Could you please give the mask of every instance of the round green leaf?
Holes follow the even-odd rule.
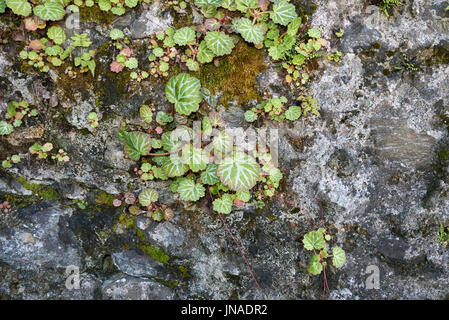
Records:
[[[264,37],[262,28],[258,25],[252,23],[252,21],[247,18],[241,18],[233,21],[234,29],[235,27],[236,31],[240,33],[245,40],[245,41],[256,44],[260,43],[263,41]]]
[[[185,164],[183,158],[175,154],[172,154],[168,157],[167,157],[163,163],[162,167],[165,172],[168,176],[169,177],[179,177],[183,175],[189,170],[189,166]]]
[[[285,26],[292,21],[297,18],[297,16],[294,5],[290,3],[285,0],[283,0],[279,2],[274,4],[273,7],[272,11],[270,14],[271,19],[276,23]]]
[[[318,250],[324,248],[325,244],[326,244],[322,233],[320,232],[315,231],[311,231],[304,236],[303,240],[304,248],[308,250],[312,250],[316,249]]]
[[[53,26],[48,29],[47,34],[48,38],[50,38],[54,43],[59,45],[60,44],[64,43],[66,40],[66,35],[64,31],[61,27]]]
[[[122,31],[118,29],[115,28],[110,31],[110,36],[112,40],[116,40],[124,38],[124,35]]]
[[[218,167],[217,174],[220,178],[223,184],[227,186],[234,191],[249,190],[256,184],[260,177],[260,168],[256,161],[248,155],[242,152],[234,152],[233,154],[225,158]]]
[[[206,42],[203,39],[200,44],[198,48],[197,58],[200,63],[208,63],[212,61],[215,55],[214,54],[207,46]]]
[[[209,185],[213,185],[219,182],[220,180],[217,174],[218,165],[214,164],[209,164],[206,169],[206,170],[202,172],[200,178],[203,183]]]
[[[64,17],[65,13],[64,7],[60,4],[55,2],[46,2],[42,5],[39,5],[34,8],[34,14],[41,18],[42,19],[48,21],[55,21],[60,20]]]
[[[200,184],[196,184],[193,180],[189,178],[185,178],[180,181],[177,188],[177,191],[180,195],[181,200],[188,201],[196,201],[198,200],[205,195],[205,188]]]
[[[202,100],[201,90],[200,92],[201,86],[200,81],[196,78],[189,75],[185,73],[180,74],[172,77],[167,84],[165,90],[167,99],[172,103],[174,103],[176,112],[181,113],[179,114],[189,115],[193,112],[197,111],[199,107],[199,104]]]
[[[184,27],[182,28],[177,30],[174,35],[173,38],[175,43],[182,46],[185,45],[189,44],[195,41],[195,33],[194,29],[191,28],[193,27]]]
[[[146,189],[142,191],[139,196],[139,203],[143,206],[148,206],[152,203],[157,201],[159,196],[157,191],[156,191],[152,189]]]
[[[231,53],[233,48],[234,48],[234,44],[231,37],[227,35],[223,32],[217,31],[211,31],[206,33],[205,40],[207,46],[215,55],[220,56],[226,55]]]
[[[20,15],[26,17],[30,15],[31,11],[31,5],[25,0],[6,0],[6,6],[10,8],[16,15]]]
[[[138,132],[132,132],[125,136],[125,148],[132,160],[139,161],[140,157],[146,155],[150,151],[151,147],[151,137],[146,134]]]
[[[140,115],[141,117],[145,122],[150,123],[153,121],[153,114],[152,110],[149,106],[145,105],[142,105],[140,109]]]
[[[245,120],[248,122],[252,122],[256,121],[258,117],[256,113],[250,110],[249,110],[244,113]]]
[[[345,252],[342,248],[338,247],[334,247],[332,251],[332,262],[335,267],[339,268],[343,266],[346,260],[346,257]]]
[[[13,126],[5,121],[0,121],[0,135],[6,135],[10,134],[14,129]]]
[[[301,108],[297,106],[291,106],[285,113],[286,119],[293,121],[299,119],[301,115]]]
[[[307,269],[309,273],[310,273],[313,275],[318,275],[322,272],[323,268],[323,267],[320,261],[320,256],[318,255],[313,255],[310,261],[309,262]]]
[[[213,210],[219,213],[223,214],[227,214],[231,213],[232,209],[232,199],[229,197],[225,197],[225,195],[224,194],[223,198],[219,198],[214,200],[213,203]]]

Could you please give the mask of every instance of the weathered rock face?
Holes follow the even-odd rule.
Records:
[[[322,116],[303,118],[291,124],[268,123],[267,127],[280,129],[279,162],[284,175],[281,190],[262,211],[250,205],[225,217],[227,225],[246,256],[266,297],[270,299],[320,299],[323,292],[323,277],[309,275],[305,269],[311,254],[303,248],[301,239],[312,227],[312,216],[322,222],[347,254],[347,263],[340,269],[326,268],[330,299],[445,299],[449,294],[449,250],[441,245],[436,238],[440,223],[449,226],[449,63],[440,57],[449,51],[449,13],[443,10],[449,3],[438,0],[417,0],[404,4],[389,19],[367,1],[318,0],[310,21],[329,37],[341,27],[346,30],[338,49],[344,53],[339,63],[324,61],[310,88],[320,107]],[[115,91],[116,84],[99,77],[97,86],[108,87],[99,94],[105,103],[97,106],[95,89],[86,96],[64,97],[47,122],[41,119],[30,127],[46,124],[44,139],[53,141],[69,153],[72,160],[67,164],[50,166],[27,161],[0,173],[0,201],[7,200],[13,204],[8,214],[0,212],[0,298],[9,299],[255,299],[262,297],[235,243],[218,217],[207,210],[207,203],[186,204],[169,191],[167,182],[142,182],[132,174],[133,161],[125,159],[117,133],[123,120],[136,121],[138,107],[145,101],[165,110],[168,106],[161,84],[143,84],[135,95]],[[0,114],[6,110],[6,101],[22,98],[37,104],[43,95],[36,95],[35,82],[39,78],[50,93],[61,88],[39,75],[28,75],[8,59],[7,49],[0,51]],[[161,201],[174,209],[174,219],[169,222],[156,222],[145,216],[127,217],[123,228],[123,209],[111,207],[108,195],[139,190],[150,185],[159,192]],[[127,15],[115,22],[115,26],[128,28],[127,32],[133,39],[141,39],[176,22],[158,2],[144,10]],[[274,95],[294,95],[283,83],[276,66],[269,65],[257,78],[259,89]],[[224,117],[234,126],[243,125],[244,106],[232,105]],[[8,142],[1,138],[0,159],[28,146]],[[79,268],[80,289],[66,285],[68,266]],[[94,110],[103,118],[93,135],[85,115]],[[366,282],[374,268],[380,271],[379,289],[367,289]],[[404,53],[412,60],[418,71],[398,68],[404,64]],[[100,44],[104,42],[106,31],[99,28],[90,30]],[[82,210],[72,203],[73,199],[89,201],[88,209]],[[300,1],[299,5],[311,6],[311,1]]]

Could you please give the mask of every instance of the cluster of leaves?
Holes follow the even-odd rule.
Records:
[[[165,124],[153,119],[153,110],[147,106],[142,106],[140,113],[143,120],[147,123],[157,122],[154,130],[149,130],[153,135],[136,131],[132,132],[123,129],[118,135],[125,145],[125,151],[131,159],[139,161],[143,156],[144,160],[136,172],[144,180],[160,179],[165,180],[171,179],[170,189],[174,192],[178,193],[181,200],[190,201],[197,201],[206,196],[207,191],[213,199],[213,208],[216,212],[227,214],[231,212],[233,205],[241,205],[254,197],[256,201],[273,196],[275,189],[279,187],[279,182],[282,178],[282,174],[279,169],[273,166],[270,154],[263,150],[241,150],[233,146],[233,138],[231,133],[224,129],[224,122],[217,112],[209,112],[203,118],[199,127],[192,129],[188,125],[194,123],[186,117],[192,115],[198,111],[203,98],[201,91],[201,85],[198,79],[185,73],[171,77],[166,86],[166,97],[174,106],[177,115],[173,117],[163,114],[167,118]],[[250,191],[258,184],[256,191],[253,196]]]
[[[40,145],[39,143],[35,143],[29,148],[29,152],[32,154],[36,154],[39,160],[40,159],[46,159],[48,155],[47,152],[50,152],[53,148],[53,147],[52,143],[47,142],[46,144]]]
[[[308,112],[311,112],[319,117],[319,108],[316,103],[318,102],[310,96],[306,97],[300,95],[297,99],[299,102],[299,106],[294,105],[287,108],[285,105],[288,101],[286,97],[282,96],[280,97],[272,98],[264,101],[264,102],[251,109],[246,111],[244,115],[247,122],[253,122],[259,119],[259,117],[269,116],[271,120],[274,120],[280,122],[286,119],[292,121],[299,119],[302,115],[307,116]]]
[[[448,245],[449,245],[449,228],[445,228],[442,223],[441,225],[440,223],[440,229],[438,234],[436,235],[439,242],[439,243],[445,247]]]
[[[8,214],[10,207],[11,209],[11,204],[7,201],[2,201],[4,202],[0,202],[0,212],[2,212],[6,214],[7,212]],[[1,0],[0,1],[0,6],[1,4]],[[1,14],[1,10],[0,11]],[[1,9],[1,6],[0,8]]]
[[[122,195],[118,194],[113,201],[113,205],[116,207],[122,206],[123,202],[128,205],[129,205],[128,210],[131,215],[137,215],[146,212],[147,217],[151,218],[156,221],[160,221],[164,220],[169,221],[173,218],[174,214],[172,210],[165,205],[159,205],[158,203],[159,195],[157,191],[151,188],[144,188],[140,193],[137,198],[133,192],[127,192]]]
[[[34,117],[38,115],[37,109],[31,106],[25,101],[18,102],[14,101],[8,103],[7,107],[6,120],[0,121],[0,135],[8,135],[15,130],[13,129],[21,126],[25,117]]]
[[[287,109],[285,105],[288,101],[286,97],[283,96],[278,98],[274,98],[267,100],[253,108],[245,112],[244,116],[247,122],[253,122],[257,120],[259,116],[263,116],[265,114],[269,115],[271,120],[281,121],[287,119],[293,121],[299,119],[301,115],[301,108],[297,106],[291,106]]]
[[[92,43],[87,34],[77,34],[75,31],[75,35],[71,37],[72,41],[71,44],[64,49],[63,45],[66,41],[66,35],[64,30],[58,26],[52,26],[47,31],[47,37],[30,41],[27,47],[18,54],[23,60],[27,60],[29,65],[33,66],[43,72],[47,72],[50,70],[50,66],[59,67],[64,63],[64,60],[71,56],[73,50],[78,47],[84,48],[89,47]],[[95,54],[95,50],[90,50],[85,53],[83,48],[82,53],[78,56],[74,58],[74,65],[80,68],[81,73],[89,71],[94,75],[96,64],[93,58]],[[74,73],[69,75],[73,77]]]
[[[391,10],[404,4],[399,0],[381,0],[381,2],[379,5],[380,10],[387,16],[389,17],[390,15],[390,10]]]
[[[411,71],[416,71],[420,70],[416,67],[414,63],[411,62],[408,56],[407,56],[404,52],[402,61],[400,65],[393,67],[398,71],[406,70]]]
[[[337,268],[341,268],[344,264],[346,260],[346,256],[345,252],[342,248],[338,246],[334,246],[330,255],[330,247],[327,242],[331,240],[331,236],[327,234],[325,228],[320,228],[316,231],[312,231],[306,234],[303,239],[303,245],[306,250],[313,251],[314,255],[310,259],[307,269],[310,274],[315,275],[319,275],[327,265],[326,259],[332,256],[332,262],[333,266]]]
[[[62,19],[65,15],[65,8],[71,0],[55,0],[33,1],[30,2],[26,0],[4,0],[7,7],[11,9],[14,14],[24,17],[28,17],[32,14],[45,21],[57,21]],[[0,11],[1,9],[1,3],[0,5]]]
[[[132,51],[128,46],[124,46],[126,47],[123,47],[110,65],[110,70],[113,72],[118,73],[122,71],[125,67],[132,70],[138,68],[138,60],[134,57],[132,57]]]
[[[115,15],[121,16],[122,15],[126,13],[126,8],[132,8],[136,7],[139,3],[141,1],[137,0],[98,0],[96,1],[100,9],[101,10],[107,12],[109,11]],[[149,0],[143,0],[143,2],[148,3],[151,1]]]
[[[59,149],[57,154],[53,155],[52,154],[52,159],[57,160],[59,162],[66,162],[70,161],[70,159],[66,152],[62,149]]]
[[[99,125],[98,116],[96,112],[90,112],[88,116],[88,119],[90,123],[91,128],[95,129]]]
[[[13,155],[10,157],[6,157],[8,158],[2,161],[2,167],[6,169],[11,167],[13,165],[11,164],[16,164],[20,162],[21,160],[21,159],[20,155]]]

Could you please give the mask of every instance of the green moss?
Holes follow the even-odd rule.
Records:
[[[272,214],[268,214],[266,217],[270,220],[273,221],[277,219],[277,217],[276,216]]]
[[[127,228],[134,227],[134,223],[135,217],[133,216],[131,216],[125,213],[122,213],[119,217],[118,222],[126,226]]]
[[[190,277],[189,270],[187,267],[181,265],[179,266],[178,267],[179,271],[180,271],[183,278],[185,278]]]
[[[103,191],[100,191],[97,196],[96,202],[100,204],[106,205],[109,206],[113,206],[113,202],[115,198],[114,195],[109,194]]]
[[[231,101],[235,100],[240,104],[244,104],[251,100],[260,100],[261,96],[257,91],[256,77],[262,72],[266,70],[266,66],[263,60],[263,51],[255,48],[242,41],[240,41],[233,50],[231,54],[221,59],[217,68],[213,63],[204,65],[200,68],[200,77],[202,86],[208,89],[214,94],[222,92],[223,94],[220,102],[226,105]]]
[[[433,48],[433,52],[431,56],[427,59],[426,58],[425,63],[428,67],[432,67],[436,65],[443,64],[449,64],[449,50],[446,48],[442,46],[437,46]]]
[[[25,178],[21,177],[16,177],[17,181],[23,185],[27,190],[31,191],[42,199],[45,200],[55,200],[60,199],[60,197],[57,191],[52,188],[48,186],[38,184],[34,184],[27,181]]]
[[[444,151],[439,151],[438,154],[439,158],[444,162],[449,160],[449,150],[442,150]]]
[[[138,244],[137,247],[138,247],[146,254],[151,257],[155,260],[160,262],[164,264],[169,264],[170,257],[161,249],[150,246],[152,245],[144,244]]]
[[[175,287],[178,285],[179,285],[179,281],[176,280],[171,282],[170,281],[166,281],[162,279],[158,278],[152,278],[156,281],[168,287],[173,289]]]
[[[110,24],[114,18],[114,14],[100,10],[101,9],[97,6],[94,6],[90,7],[81,7],[80,10],[80,18],[81,22],[94,22],[102,24]]]

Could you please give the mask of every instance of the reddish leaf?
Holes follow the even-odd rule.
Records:
[[[41,50],[42,48],[42,42],[41,44],[40,40],[33,40],[29,43],[29,47],[33,50]]]
[[[24,18],[24,22],[25,28],[26,30],[33,31],[37,30],[38,26],[34,20],[35,19],[30,18],[26,18],[25,20]]]
[[[122,54],[127,57],[130,57],[132,53],[131,54],[131,49],[129,47],[125,47],[119,52]]]
[[[113,61],[110,65],[110,70],[113,72],[118,73],[122,71],[124,67],[124,65],[116,61]]]

